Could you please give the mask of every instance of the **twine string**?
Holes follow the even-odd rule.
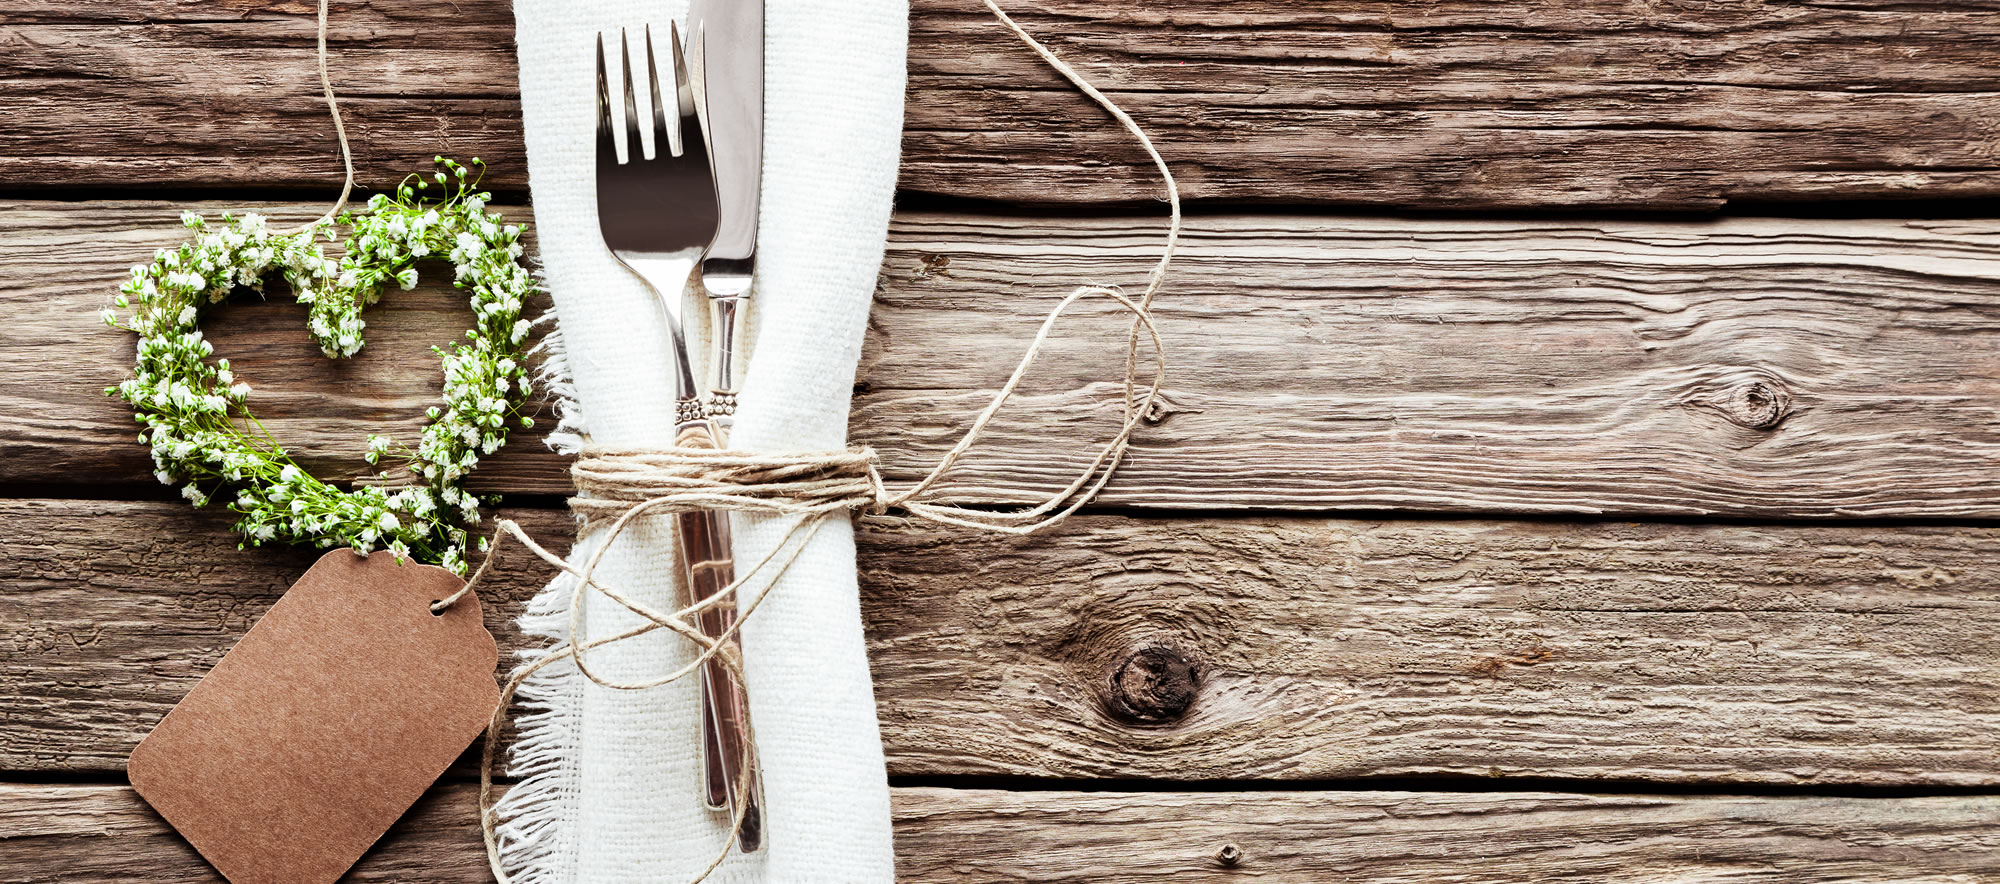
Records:
[[[1026,30],[992,0],[980,0],[990,13],[1052,68],[1114,117],[1140,144],[1160,174],[1170,213],[1165,245],[1138,299],[1131,299],[1116,286],[1086,285],[1078,287],[1052,310],[1007,381],[958,442],[923,479],[905,491],[890,497],[886,504],[943,524],[1022,536],[1057,525],[1099,495],[1127,453],[1132,433],[1153,411],[1165,376],[1165,358],[1149,309],[1166,279],[1178,246],[1183,218],[1177,182],[1164,158],[1142,127],[1118,104]],[[1037,506],[1009,512],[997,512],[921,501],[917,498],[928,492],[967,454],[1017,389],[1061,315],[1076,301],[1092,296],[1112,298],[1133,315],[1133,324],[1128,335],[1124,384],[1124,417],[1119,430],[1072,483]],[[1142,400],[1137,396],[1138,364],[1142,329],[1153,344],[1155,372]]]
[[[322,225],[331,223],[345,206],[353,189],[355,178],[351,149],[341,114],[330,79],[327,41],[329,10],[329,0],[319,0],[317,11],[317,41],[316,46],[317,68],[324,96],[333,122],[344,169],[344,182],[339,196],[331,208],[320,218],[297,229],[298,233],[309,233]]]

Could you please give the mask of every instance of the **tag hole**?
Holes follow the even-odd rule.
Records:
[[[444,600],[440,599],[436,599],[431,602],[428,607],[430,614],[435,617],[441,617],[447,609],[444,605]]]

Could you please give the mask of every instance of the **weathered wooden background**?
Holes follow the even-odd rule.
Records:
[[[900,875],[908,881],[2000,881],[2000,218],[2000,3],[1879,0],[1801,4],[1602,0],[1499,2],[1006,0],[1009,7],[1149,126],[1195,199],[1184,256],[1159,308],[1173,363],[1164,403],[1100,506],[1056,535],[1011,541],[869,519],[862,532],[864,605],[895,800]],[[210,881],[214,875],[121,782],[128,750],[306,566],[309,552],[237,549],[220,514],[193,512],[152,483],[126,409],[100,392],[127,370],[130,342],[95,319],[127,267],[177,237],[172,218],[189,202],[307,218],[337,184],[338,166],[313,73],[308,0],[0,0],[0,651],[0,882]],[[903,188],[856,396],[853,436],[889,453],[892,479],[931,463],[1001,380],[1038,317],[1078,279],[1138,282],[1161,242],[1156,184],[1133,144],[967,0],[914,0]],[[525,198],[510,11],[501,0],[335,2],[330,35],[365,184],[382,187],[438,152],[487,158],[504,200]],[[437,379],[425,346],[461,324],[450,290],[428,285],[379,307],[367,353],[342,367],[318,360],[289,305],[243,303],[212,336],[259,392],[260,413],[326,474],[358,475],[365,429],[413,426]],[[1052,439],[1111,432],[1119,317],[1084,307],[991,447],[958,475],[1037,494],[1078,463]],[[464,763],[351,876],[356,881],[486,881]],[[525,438],[477,474],[516,519],[560,532],[563,462]],[[506,646],[521,645],[507,617],[545,576],[516,562],[490,621]]]

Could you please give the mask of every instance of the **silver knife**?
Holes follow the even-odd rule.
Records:
[[[713,337],[711,416],[727,431],[735,405],[737,335],[755,268],[761,183],[764,113],[764,0],[692,0],[689,16],[690,39],[699,40],[706,111],[704,118],[718,194],[720,212],[718,232],[701,267],[702,287],[710,299]]]
[[[688,21],[689,38],[702,81],[703,119],[719,201],[718,229],[698,277],[710,304],[712,393],[707,404],[708,419],[725,447],[736,403],[738,336],[755,269],[763,148],[764,0],[692,0]],[[739,845],[747,853],[762,847],[761,780],[745,725],[747,694],[722,664],[712,662],[703,675],[710,701],[704,716],[705,796],[710,806],[744,813]],[[699,628],[712,637],[727,631],[736,618],[735,604],[725,602],[699,618]],[[728,573],[711,573],[696,592],[716,592],[733,580],[733,565]],[[749,778],[747,794],[738,794],[746,770]],[[717,550],[717,559],[728,561],[727,550]]]

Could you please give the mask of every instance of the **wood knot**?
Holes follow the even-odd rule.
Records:
[[[1205,409],[1190,407],[1176,400],[1175,395],[1163,389],[1153,400],[1150,407],[1142,417],[1145,422],[1152,425],[1161,424],[1173,415],[1185,412],[1190,413],[1200,413]]]
[[[1468,668],[1474,673],[1497,679],[1510,665],[1533,666],[1555,660],[1561,655],[1556,649],[1545,646],[1540,638],[1536,638],[1531,646],[1518,653],[1510,656],[1495,656],[1483,658],[1472,663]]]
[[[914,278],[919,281],[930,279],[934,277],[948,275],[951,262],[951,257],[941,254],[919,253],[919,259]]]
[[[1112,670],[1108,704],[1115,716],[1135,724],[1163,724],[1182,718],[1192,707],[1199,689],[1199,669],[1194,660],[1176,648],[1163,645],[1148,645],[1132,652]]]
[[[1747,428],[1763,430],[1775,429],[1790,414],[1792,407],[1791,394],[1781,385],[1763,380],[1752,380],[1738,385],[1730,391],[1730,399],[1724,412],[1733,421]]]
[[[1243,858],[1242,851],[1239,846],[1232,842],[1223,845],[1214,855],[1214,860],[1220,865],[1226,867],[1234,867],[1240,864]]]
[[[1748,429],[1770,431],[1780,426],[1794,410],[1793,396],[1783,381],[1767,373],[1753,369],[1731,371],[1727,376],[1702,385],[1708,389],[1684,397],[1680,402],[1713,410],[1729,422]]]

